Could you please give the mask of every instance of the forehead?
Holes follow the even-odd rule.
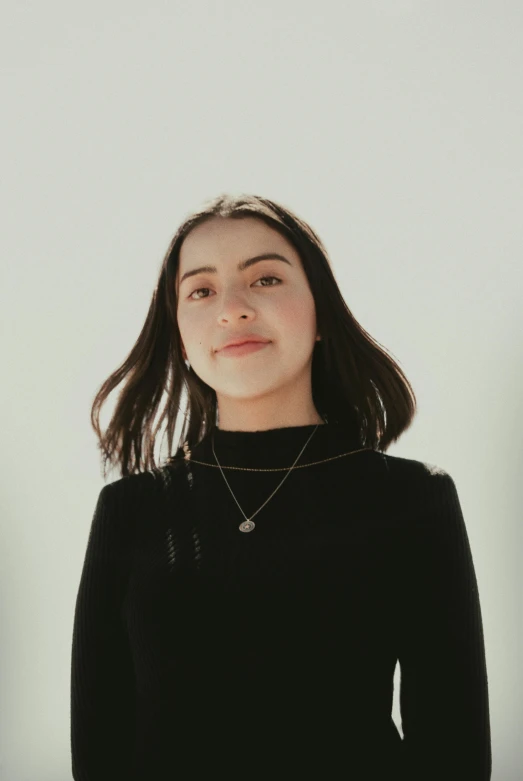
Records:
[[[190,269],[193,262],[204,260],[211,260],[218,263],[234,263],[247,257],[269,251],[279,252],[299,264],[299,256],[292,244],[276,230],[259,219],[248,217],[240,219],[231,219],[214,217],[193,229],[185,238],[180,248],[178,275]]]

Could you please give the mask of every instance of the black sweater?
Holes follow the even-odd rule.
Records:
[[[71,672],[71,740],[74,781],[149,781],[210,779],[222,773],[230,779],[344,779],[358,781],[488,781],[492,774],[488,684],[479,594],[468,537],[454,481],[445,470],[420,461],[362,449],[355,437],[337,424],[319,425],[293,471],[254,519],[255,529],[242,533],[238,526],[245,520],[213,456],[209,433],[185,461],[183,452],[158,474],[150,471],[121,478],[101,488],[92,521],[75,607]],[[250,432],[215,430],[215,451],[221,465],[281,471],[223,471],[244,513],[250,519],[282,481],[316,426],[311,425]],[[391,718],[394,670],[399,660],[401,677],[400,702],[403,740]]]

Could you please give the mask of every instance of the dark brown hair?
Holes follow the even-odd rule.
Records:
[[[198,225],[215,216],[232,219],[256,217],[284,236],[298,251],[315,302],[317,327],[322,339],[315,342],[311,372],[313,402],[320,415],[330,423],[357,428],[362,446],[384,451],[409,427],[416,412],[416,400],[413,389],[399,366],[354,318],[341,295],[324,246],[312,228],[287,208],[263,197],[245,194],[234,196],[224,194],[204,203],[202,208],[188,216],[176,232],[163,259],[160,275],[141,333],[125,361],[100,387],[91,408],[91,423],[99,439],[98,446],[103,455],[105,480],[107,460],[114,466],[119,465],[122,477],[137,472],[158,470],[153,453],[158,432],[167,417],[168,452],[172,454],[172,445],[183,387],[187,392],[185,417],[176,455],[180,455],[185,440],[192,450],[216,424],[217,401],[216,392],[185,365],[177,321],[177,298],[175,285],[181,244],[190,231]],[[100,408],[111,392],[126,377],[125,383],[119,394],[115,410],[106,431],[102,434],[99,423]],[[166,404],[153,431],[153,422],[165,392]]]

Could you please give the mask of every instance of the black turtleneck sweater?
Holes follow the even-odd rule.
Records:
[[[362,449],[357,440],[337,424],[320,424],[291,473],[286,474],[316,426],[310,425],[249,432],[214,429],[216,455],[221,465],[278,471],[223,471],[244,514],[250,518],[286,479],[253,520],[256,528],[246,533],[238,529],[245,519],[214,459],[209,435],[192,451],[190,463],[181,456],[163,469],[121,478],[101,488],[92,522],[75,606],[71,678],[71,740],[74,781],[154,781],[208,779],[223,774],[230,779],[344,779],[358,781],[488,781],[491,777],[491,746],[487,673],[479,594],[468,537],[454,481],[443,469],[415,460]],[[401,682],[399,697],[403,739],[392,720],[393,676],[399,661]]]

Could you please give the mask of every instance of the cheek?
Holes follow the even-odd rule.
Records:
[[[286,299],[282,306],[278,307],[278,321],[285,329],[285,333],[292,333],[302,337],[307,333],[315,331],[315,313],[314,300],[303,294],[292,296]]]
[[[183,307],[178,313],[178,327],[183,340],[189,343],[191,342],[191,335],[194,342],[196,335],[200,332],[201,328],[198,321],[198,317],[187,307]]]
[[[195,329],[191,327],[187,317],[182,314],[178,316],[178,328],[182,345],[186,350],[193,351],[193,346]],[[192,340],[191,335],[193,335]]]

